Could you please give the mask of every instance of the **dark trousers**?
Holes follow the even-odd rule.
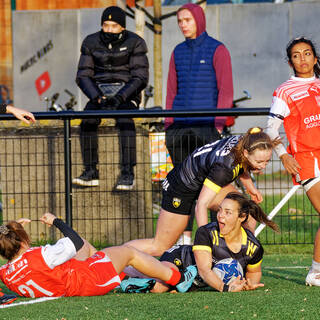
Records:
[[[133,173],[133,168],[136,164],[136,131],[133,119],[129,118],[116,118],[116,127],[119,131],[120,157],[121,168],[122,172],[127,171],[126,173]],[[101,123],[101,119],[92,118],[82,120],[80,127],[80,140],[83,163],[86,170],[95,169],[99,162],[98,157],[98,127]],[[89,101],[84,110],[97,110],[101,108],[96,104]],[[130,102],[118,108],[119,109],[136,109],[136,107]]]
[[[196,125],[173,123],[167,128],[166,133],[166,145],[168,150],[174,166],[179,164],[190,154],[197,148],[202,146],[208,143],[213,142],[221,138],[219,133],[212,123],[212,125],[206,124]],[[188,225],[185,230],[188,231],[192,231],[193,223],[195,212],[195,205],[193,205],[190,215]]]

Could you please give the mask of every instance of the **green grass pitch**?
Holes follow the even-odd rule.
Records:
[[[263,282],[266,286],[255,291],[235,293],[221,293],[209,290],[193,292],[182,294],[176,293],[154,294],[126,294],[118,292],[113,292],[104,296],[94,297],[83,297],[61,298],[56,300],[39,303],[11,307],[0,310],[0,316],[1,320],[10,319],[51,319],[55,320],[70,319],[100,319],[145,320],[152,319],[157,320],[168,319],[172,320],[209,319],[319,319],[319,303],[320,287],[306,287],[304,281],[312,258],[311,254],[278,254],[266,254],[263,263]],[[19,298],[15,303],[29,301],[33,299]],[[3,286],[4,291],[8,292]]]

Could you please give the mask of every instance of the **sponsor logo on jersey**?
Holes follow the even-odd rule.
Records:
[[[293,101],[296,101],[304,98],[310,96],[308,92],[307,91],[303,91],[305,92],[302,92],[292,95],[291,98]]]
[[[174,197],[172,203],[174,207],[174,208],[178,208],[181,204],[181,199]]]
[[[308,117],[304,118],[304,120],[303,120],[306,125],[311,124],[309,123],[315,122],[320,120],[320,114],[315,114],[317,115],[312,115]]]

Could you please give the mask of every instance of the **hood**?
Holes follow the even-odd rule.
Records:
[[[206,21],[205,14],[201,6],[192,3],[188,3],[180,7],[178,11],[183,10],[181,9],[186,9],[190,11],[196,22],[197,28],[197,37],[203,33],[206,29]]]

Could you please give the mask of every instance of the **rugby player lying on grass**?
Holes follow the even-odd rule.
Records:
[[[254,234],[241,226],[247,221],[249,214],[257,221],[265,224],[277,232],[278,227],[275,223],[269,220],[259,205],[253,201],[248,199],[242,194],[235,192],[230,192],[225,198],[221,204],[217,216],[217,222],[210,223],[199,228],[196,233],[193,247],[189,245],[175,246],[165,252],[160,259],[164,265],[179,270],[191,265],[196,265],[199,273],[193,283],[192,288],[209,286],[219,291],[228,291],[235,292],[245,290],[252,290],[264,286],[260,282],[262,274],[261,269],[261,265],[263,254],[263,248],[259,241],[255,238]],[[126,292],[164,292],[173,288],[159,280],[147,279],[144,277],[143,279],[135,278],[129,278],[121,283],[122,290]],[[238,261],[242,267],[245,276],[244,279],[236,278],[228,285],[223,282],[212,269],[217,262],[227,258],[231,258]],[[127,270],[126,268],[125,272],[134,275],[134,270]]]
[[[9,261],[0,268],[0,278],[5,285],[20,296],[29,297],[86,296],[103,295],[119,285],[124,276],[123,269],[129,265],[151,277],[158,278],[170,285],[174,286],[180,292],[186,292],[192,284],[197,272],[195,267],[191,266],[182,272],[168,266],[149,255],[132,248],[125,246],[111,247],[98,251],[86,241],[81,238],[73,229],[50,213],[45,213],[39,220],[50,226],[53,225],[61,231],[65,237],[58,240],[56,244],[37,247],[30,247],[30,238],[22,225],[32,221],[28,219],[21,219],[17,221],[12,221],[0,226],[0,255]]]

